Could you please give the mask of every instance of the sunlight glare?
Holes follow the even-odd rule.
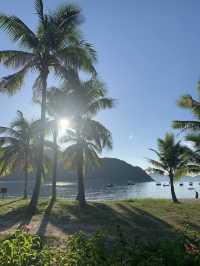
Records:
[[[68,128],[70,123],[69,120],[65,119],[60,119],[59,122],[59,127],[63,130],[67,129]]]

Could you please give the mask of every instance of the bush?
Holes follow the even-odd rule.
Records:
[[[17,230],[15,234],[10,238],[1,242],[0,247],[0,266],[26,266],[33,265],[42,266],[46,266],[50,265],[50,256],[48,251],[42,248],[41,239],[37,236],[33,236],[28,233],[24,231]]]
[[[153,243],[136,242],[125,238],[119,229],[115,240],[109,240],[103,233],[97,233],[91,236],[89,236],[82,232],[80,232],[72,236],[67,239],[65,247],[51,249],[42,245],[41,239],[37,236],[31,235],[27,232],[22,231],[18,231],[9,239],[3,241],[0,245],[0,266],[31,266],[35,265],[40,266],[152,266],[200,266],[200,242],[199,238],[187,239],[183,236],[175,241],[169,240],[162,241],[152,244]]]

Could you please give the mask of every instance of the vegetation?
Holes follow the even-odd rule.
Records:
[[[182,176],[195,170],[195,169],[198,170],[198,166],[192,163],[192,159],[193,153],[188,147],[181,145],[180,141],[176,142],[174,136],[171,134],[167,133],[164,139],[160,139],[160,138],[157,140],[158,144],[158,151],[153,149],[150,149],[157,155],[158,159],[157,161],[152,159],[148,160],[153,166],[152,170],[161,174],[167,174],[169,177],[171,190],[172,200],[177,203],[178,201],[175,191],[174,186],[174,180],[175,178],[179,178]]]
[[[178,129],[180,129],[184,131],[190,131],[188,132],[198,133],[198,132],[200,129],[200,103],[199,101],[194,99],[191,95],[183,95],[178,102],[178,106],[182,108],[187,109],[192,113],[196,120],[189,120],[183,121],[177,120],[173,121],[173,125],[172,123],[173,128]]]
[[[97,80],[92,80],[81,82],[77,76],[76,81],[76,90],[73,90],[68,97],[69,97],[69,100],[75,107],[77,102],[79,103],[77,110],[73,114],[73,128],[66,131],[66,135],[63,139],[63,143],[72,144],[68,146],[64,152],[64,156],[65,164],[73,169],[77,170],[78,184],[78,192],[77,199],[81,206],[85,206],[84,174],[87,170],[87,169],[99,164],[100,162],[98,155],[105,147],[112,148],[112,140],[111,133],[99,122],[93,119],[94,115],[101,109],[110,108],[113,106],[113,100],[106,97],[106,92],[104,88],[102,83]]]
[[[50,210],[47,201],[41,201],[38,206],[38,209],[29,226],[23,226],[23,231],[18,231],[10,236],[5,236],[0,245],[0,265],[19,265],[34,265],[37,261],[37,265],[120,265],[199,265],[199,237],[196,232],[200,222],[199,206],[199,202],[184,202],[184,204],[173,204],[168,200],[149,200],[112,201],[97,203],[90,203],[81,212],[76,202],[67,202],[64,200],[57,200]],[[4,232],[9,233],[8,226],[13,227],[14,221],[18,225],[19,221],[23,219],[24,211],[29,201],[21,200],[14,202],[5,200],[0,202],[1,206],[0,211],[1,224],[7,228]],[[56,227],[58,228],[53,237],[52,229]],[[35,232],[40,235],[40,237],[33,235],[29,235]],[[77,228],[83,231],[78,232]]]
[[[36,177],[36,183],[30,204],[30,208],[33,212],[35,210],[39,195],[41,183],[44,143],[44,138],[46,107],[47,82],[50,71],[59,77],[67,77],[69,68],[78,67],[90,72],[95,72],[93,65],[93,63],[96,59],[96,54],[90,44],[86,43],[80,39],[77,26],[80,24],[80,9],[72,5],[64,5],[51,13],[44,13],[43,0],[35,0],[35,10],[38,17],[38,25],[35,34],[19,17],[0,14],[0,29],[6,31],[13,42],[20,45],[21,50],[6,50],[0,52],[0,62],[6,67],[19,69],[18,71],[11,75],[4,77],[1,83],[1,91],[12,95],[19,89],[22,87],[24,79],[28,72],[32,71],[37,73],[37,77],[33,87],[41,92],[41,121],[40,142],[38,156],[39,156]]]
[[[40,129],[39,127],[39,123],[35,121],[31,122],[25,119],[22,112],[18,111],[17,114],[17,118],[11,123],[10,128],[6,127],[0,127],[0,131],[1,135],[0,140],[1,149],[0,162],[1,168],[0,175],[7,175],[11,173],[17,169],[15,168],[22,170],[24,173],[24,198],[27,198],[28,192],[27,190],[28,186],[28,172],[32,172],[36,168],[38,151],[38,144],[37,133]]]
[[[60,248],[52,249],[46,247],[42,247],[42,242],[39,237],[30,235],[29,233],[21,231],[17,231],[11,239],[5,240],[0,244],[0,265],[4,266],[7,265],[23,266],[36,265],[47,266],[61,265],[71,266],[80,265],[96,266],[100,265],[107,266],[121,266],[125,265],[129,266],[133,265],[140,266],[147,266],[152,265],[156,266],[179,265],[190,265],[192,266],[199,265],[200,261],[200,254],[199,256],[200,246],[199,239],[195,239],[193,242],[183,237],[175,241],[171,241],[159,242],[149,245],[149,243],[144,243],[140,241],[127,240],[123,235],[119,227],[117,237],[114,241],[107,242],[108,240],[103,233],[97,233],[89,237],[85,234],[81,232],[74,235],[68,238],[64,247]]]
[[[7,175],[18,169],[24,172],[24,199],[6,200],[0,203],[0,234],[3,239],[0,244],[0,266],[58,265],[79,266],[136,265],[140,266],[151,265],[200,265],[200,237],[191,233],[199,231],[200,216],[198,203],[188,202],[178,205],[162,200],[135,200],[86,203],[84,178],[87,172],[101,163],[100,155],[104,148],[112,149],[112,134],[101,122],[97,121],[96,116],[101,110],[113,108],[115,101],[107,96],[105,86],[98,78],[94,65],[97,59],[95,51],[91,45],[84,41],[79,27],[82,21],[79,7],[73,5],[65,4],[51,12],[45,12],[42,0],[34,0],[38,23],[34,32],[19,17],[0,14],[0,29],[6,32],[14,44],[20,47],[19,50],[8,50],[0,51],[0,62],[3,66],[16,71],[2,78],[0,82],[0,92],[12,95],[22,88],[26,77],[31,72],[37,75],[33,85],[34,93],[34,101],[40,104],[41,109],[40,120],[29,122],[19,110],[16,117],[9,127],[0,127],[0,175]],[[172,198],[173,202],[178,203],[174,187],[174,180],[186,174],[200,173],[200,102],[195,100],[189,95],[184,95],[179,102],[179,106],[189,109],[194,115],[196,120],[188,121],[173,121],[173,128],[191,133],[186,136],[186,140],[193,143],[192,149],[182,145],[180,140],[176,142],[174,135],[167,133],[163,139],[158,138],[158,150],[151,149],[159,159],[150,159],[152,170],[169,176]],[[56,199],[57,166],[60,155],[64,161],[66,168],[76,172],[78,187],[77,197],[78,203]],[[52,177],[52,198],[50,202],[39,200],[42,177],[46,176],[50,169]],[[36,180],[31,200],[27,200],[28,175],[30,171],[36,174]],[[63,137],[59,139],[59,120],[67,118],[70,122]],[[60,88],[54,86],[48,89],[48,79],[51,74],[59,79]],[[50,161],[47,155],[49,149],[53,149],[53,157]],[[52,140],[47,139],[45,132],[51,130]],[[82,71],[89,75],[86,80],[82,79]],[[64,146],[62,151],[59,146],[60,140]],[[192,229],[185,231],[186,226]],[[58,249],[55,244],[61,244]]]

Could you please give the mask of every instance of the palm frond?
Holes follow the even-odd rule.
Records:
[[[166,167],[162,162],[151,159],[148,159],[148,160],[153,166],[161,171],[163,171],[167,170]]]
[[[0,92],[10,94],[8,95],[12,95],[16,93],[22,87],[24,82],[25,76],[29,70],[29,65],[25,65],[22,69],[15,73],[5,77],[4,76],[0,82]]]
[[[38,40],[36,36],[29,27],[22,22],[18,17],[14,16],[9,16],[2,14],[0,14],[0,29],[1,29],[7,32],[12,41],[17,42],[19,41],[20,43],[23,47],[33,48],[37,48],[38,42]]]
[[[113,108],[115,105],[115,100],[111,98],[103,98],[99,99],[90,104],[88,110],[85,112],[89,111],[88,112],[92,114],[97,114],[97,112],[101,111],[99,110],[109,109]]]
[[[191,130],[195,131],[200,130],[200,121],[173,121],[172,127],[175,129],[190,130]]]
[[[0,51],[0,61],[4,66],[13,68],[17,68],[22,67],[26,64],[31,60],[33,59],[33,54],[29,52],[20,51],[14,50],[3,50],[5,51]]]
[[[43,24],[44,20],[44,12],[43,1],[41,0],[35,0],[35,9],[37,14],[39,18],[42,22]]]

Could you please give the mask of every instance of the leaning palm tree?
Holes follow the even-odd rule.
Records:
[[[63,5],[54,12],[44,14],[43,0],[35,0],[35,9],[39,19],[39,21],[36,32],[33,32],[19,17],[2,14],[0,16],[0,29],[7,32],[12,41],[20,45],[20,50],[10,50],[0,51],[0,63],[7,67],[18,69],[15,73],[3,78],[0,85],[1,91],[12,95],[19,89],[22,87],[25,78],[28,72],[37,72],[37,77],[33,86],[41,91],[41,117],[42,129],[40,133],[40,148],[36,178],[36,182],[30,205],[32,211],[34,211],[36,207],[40,191],[44,143],[45,114],[46,112],[46,93],[48,76],[51,71],[60,78],[64,77],[68,77],[67,67],[71,68],[75,67],[82,68],[87,71],[95,73],[95,71],[92,65],[96,58],[95,53],[91,45],[82,41],[77,27],[80,23],[80,9],[72,5]]]
[[[187,173],[194,172],[196,168],[195,164],[193,164],[191,160],[193,152],[187,147],[182,145],[180,141],[176,142],[174,137],[173,134],[166,133],[164,140],[159,138],[157,141],[158,145],[158,150],[150,149],[154,152],[158,158],[158,160],[149,159],[149,161],[153,167],[152,166],[152,170],[158,173],[162,174],[166,174],[169,176],[171,189],[171,193],[173,202],[178,202],[175,191],[174,186],[174,180],[175,178],[179,178],[185,174]]]
[[[64,160],[66,167],[76,170],[77,175],[78,179],[78,190],[77,199],[79,203],[80,207],[84,207],[86,203],[85,194],[84,179],[85,171],[89,168],[94,167],[100,163],[100,159],[97,155],[102,152],[103,148],[107,147],[108,148],[112,148],[112,140],[111,133],[100,123],[92,119],[88,118],[77,119],[76,124],[72,130],[68,129],[66,132],[66,136],[63,137],[62,141],[69,146],[64,150]]]
[[[6,175],[12,173],[16,168],[22,170],[24,173],[24,198],[27,198],[28,192],[28,172],[33,171],[34,167],[35,169],[37,155],[36,138],[36,134],[38,130],[38,124],[36,121],[30,122],[26,119],[24,117],[22,112],[18,111],[17,114],[17,118],[11,123],[10,127],[0,127],[0,134],[1,132],[0,141],[0,152],[1,150],[0,159],[0,175]]]

